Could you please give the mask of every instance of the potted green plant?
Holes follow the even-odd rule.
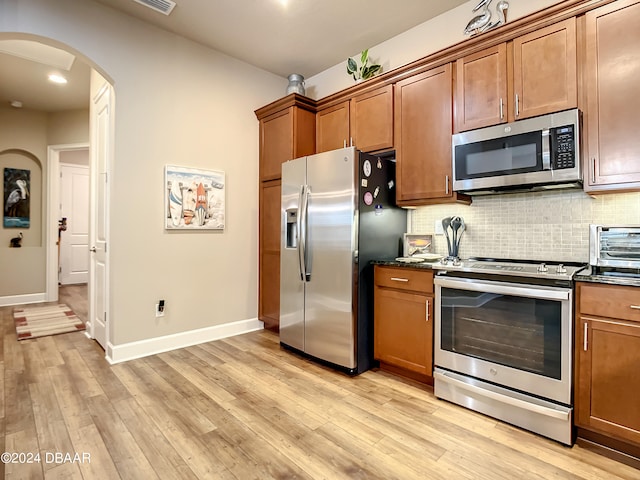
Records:
[[[361,52],[360,61],[361,65],[359,68],[356,61],[352,58],[348,58],[347,63],[347,73],[352,76],[355,81],[368,79],[380,72],[382,68],[381,65],[377,64],[368,65],[369,62],[368,49]]]

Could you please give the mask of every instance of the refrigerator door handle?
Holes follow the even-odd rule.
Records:
[[[307,247],[308,241],[308,205],[310,189],[308,185],[303,186],[302,205],[301,209],[302,213],[302,220],[301,218],[302,225],[301,238],[303,266],[303,280],[310,281],[311,277],[311,270],[308,263],[309,263]]]
[[[302,209],[304,193],[305,193],[305,185],[301,185],[298,201],[298,213],[296,221],[297,221],[297,233],[298,237],[297,248],[300,277],[303,282],[305,278],[304,265],[304,261],[303,257],[304,249],[303,243],[304,241],[304,237],[302,234],[302,220],[301,218],[303,210]]]

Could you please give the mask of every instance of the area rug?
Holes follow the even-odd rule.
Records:
[[[85,325],[66,304],[56,304],[14,309],[14,316],[18,341],[38,337],[85,330]]]

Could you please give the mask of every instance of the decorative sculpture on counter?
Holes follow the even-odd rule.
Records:
[[[507,22],[506,13],[509,6],[508,2],[504,0],[499,1],[496,6],[496,10],[498,15],[498,19],[494,21],[491,21],[492,14],[489,7],[492,0],[482,0],[474,7],[473,12],[475,12],[483,8],[482,13],[472,18],[464,29],[464,33],[471,36],[488,31]]]
[[[19,232],[19,235],[16,237],[10,239],[10,248],[19,248],[22,246],[21,243],[23,236],[22,232]]]

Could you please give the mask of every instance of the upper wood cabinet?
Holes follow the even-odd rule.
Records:
[[[589,191],[640,190],[640,137],[638,133],[640,118],[640,2],[636,1],[617,1],[591,11],[585,15],[586,49],[586,65],[585,72],[587,107],[585,114],[586,136],[588,140],[588,150],[585,156],[585,189]]]
[[[398,82],[395,86],[395,143],[397,167],[396,174],[398,186],[396,201],[401,205],[416,205],[447,202],[462,199],[452,192],[452,153],[451,149],[452,121],[452,71],[451,64],[446,64]]]
[[[381,88],[355,96],[350,102],[350,130],[354,145],[360,150],[367,152],[379,151],[393,148],[393,85],[388,85]]]
[[[281,177],[281,163],[302,156],[315,153],[315,117],[314,106],[300,102],[303,98],[293,94],[281,100],[256,111],[260,124],[260,181],[277,179]]]
[[[455,114],[457,131],[463,131],[506,122],[507,76],[506,43],[495,46],[457,60],[456,65],[456,107]]]
[[[393,85],[388,85],[355,96],[349,100],[319,110],[316,117],[317,153],[353,145],[362,151],[371,152],[393,148]]]
[[[458,59],[456,63],[456,95],[455,126],[457,132],[540,115],[577,107],[577,83],[576,22],[574,17],[516,38],[512,42],[504,43]]]
[[[350,101],[348,100],[318,111],[316,115],[316,133],[317,153],[323,152],[345,147],[350,145]]]

